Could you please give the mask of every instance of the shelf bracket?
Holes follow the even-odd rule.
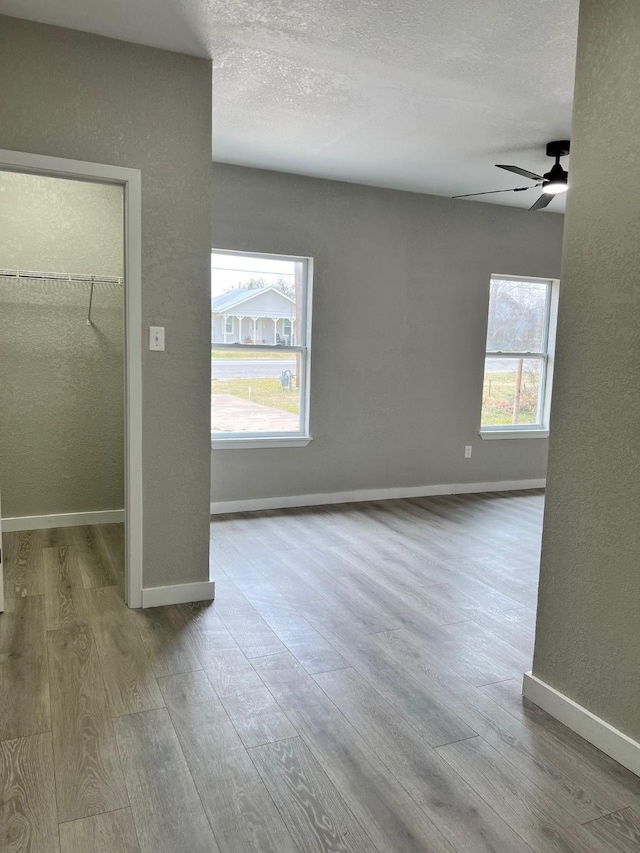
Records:
[[[94,287],[95,282],[93,276],[91,282],[90,295],[88,311],[87,322],[88,327],[93,325],[91,318],[92,302],[93,301]]]

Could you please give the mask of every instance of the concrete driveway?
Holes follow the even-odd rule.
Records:
[[[230,394],[212,394],[211,401],[211,433],[229,432],[295,431],[299,429],[299,419],[298,415],[271,407],[241,399]]]

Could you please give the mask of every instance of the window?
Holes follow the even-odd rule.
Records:
[[[309,369],[311,314],[311,259],[305,258],[213,250],[212,255],[212,326],[211,435],[213,448],[250,446],[303,445],[310,441],[308,429]]]
[[[520,279],[494,275],[491,279],[482,404],[481,433],[483,437],[521,437],[535,435],[548,436],[548,414],[551,386],[551,361],[553,354],[557,290],[552,280]]]

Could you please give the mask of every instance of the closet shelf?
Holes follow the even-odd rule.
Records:
[[[91,314],[94,289],[96,283],[121,286],[125,283],[123,277],[98,275],[53,272],[7,269],[0,269],[0,277],[26,280],[38,280],[49,281],[53,283],[86,283],[90,285],[87,325],[92,325]]]

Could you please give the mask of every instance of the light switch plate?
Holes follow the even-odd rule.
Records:
[[[165,351],[165,327],[151,326],[149,328],[149,349],[152,351]]]

